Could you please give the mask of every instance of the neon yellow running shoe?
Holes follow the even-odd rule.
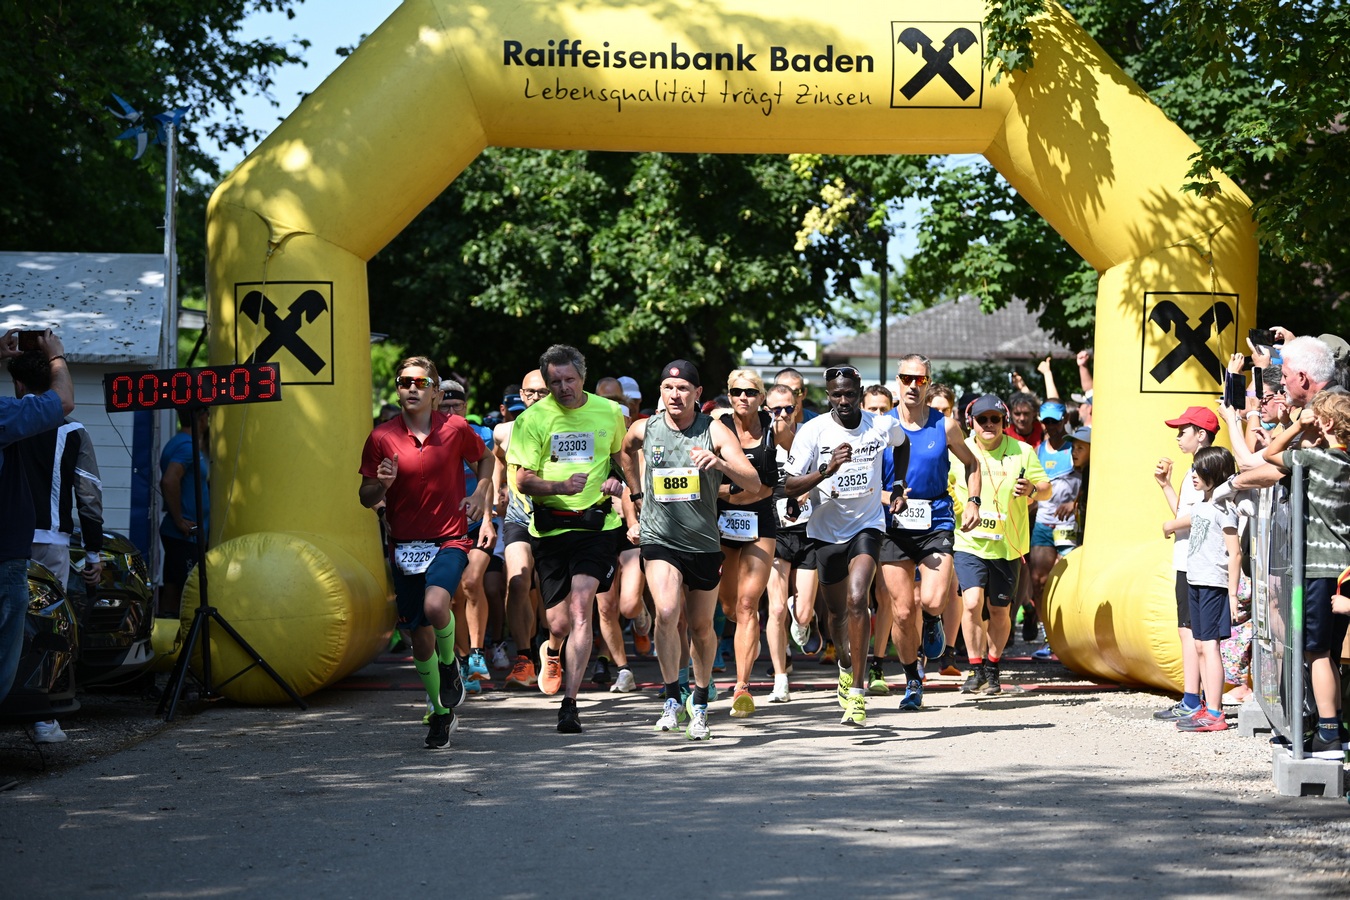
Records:
[[[841,720],[841,724],[857,727],[865,727],[867,718],[866,711],[866,695],[859,693],[851,693],[848,697]]]
[[[847,670],[840,667],[839,674],[837,693],[839,703],[841,708],[846,708],[850,690],[853,686],[853,678],[851,670]]]
[[[732,707],[730,715],[735,718],[748,718],[754,713],[756,708],[753,697],[747,688],[739,685],[734,692]]]

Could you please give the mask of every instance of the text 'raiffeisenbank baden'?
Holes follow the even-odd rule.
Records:
[[[834,90],[808,81],[792,85],[779,82],[774,90],[755,89],[726,80],[709,85],[707,79],[661,78],[668,73],[715,72],[775,72],[847,74],[875,72],[873,56],[838,53],[830,43],[816,52],[795,52],[788,47],[770,46],[766,52],[748,51],[743,44],[716,51],[691,51],[672,41],[667,49],[637,49],[614,47],[607,40],[596,47],[585,46],[581,40],[566,38],[548,41],[542,46],[526,46],[522,41],[504,40],[502,63],[507,68],[582,70],[614,70],[629,74],[637,71],[659,73],[650,86],[599,87],[592,84],[571,83],[560,73],[541,81],[526,77],[523,90],[527,100],[594,102],[611,104],[621,113],[624,103],[653,104],[702,104],[711,102],[753,107],[767,116],[780,104],[857,106],[872,104],[870,95],[862,91]]]

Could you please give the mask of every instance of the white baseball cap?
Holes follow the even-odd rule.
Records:
[[[625,398],[631,400],[640,400],[642,396],[640,389],[635,379],[629,376],[622,376],[617,379],[623,390]]]

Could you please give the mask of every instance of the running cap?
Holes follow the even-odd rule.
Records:
[[[1091,443],[1091,426],[1083,426],[1071,432],[1068,436],[1071,440],[1087,443]]]
[[[443,379],[440,383],[440,390],[445,393],[447,399],[466,400],[467,396],[464,387],[458,382],[447,379]]]
[[[504,395],[502,403],[507,412],[517,413],[522,412],[527,408],[522,398],[519,394],[513,393]]]
[[[1213,410],[1197,406],[1191,406],[1186,409],[1180,417],[1166,421],[1165,424],[1170,427],[1177,428],[1186,425],[1193,425],[1209,432],[1214,433],[1219,431],[1219,421],[1217,415]]]
[[[994,394],[984,394],[977,398],[969,409],[969,414],[972,418],[991,411],[998,412],[1006,418],[1007,410],[1001,398]]]
[[[1043,421],[1048,420],[1062,421],[1065,417],[1066,407],[1061,401],[1054,400],[1044,402],[1040,407],[1039,414],[1039,419]]]
[[[686,359],[678,359],[669,363],[663,368],[661,376],[662,381],[668,378],[680,378],[685,380],[695,387],[701,387],[698,370],[692,362]]]
[[[641,400],[642,396],[639,386],[635,379],[630,376],[622,376],[617,379],[623,391],[625,398],[629,400]]]
[[[1350,343],[1338,336],[1330,333],[1318,335],[1318,339],[1328,346],[1331,351],[1334,360],[1340,361],[1350,354]]]

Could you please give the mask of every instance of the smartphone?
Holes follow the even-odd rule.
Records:
[[[1252,344],[1259,346],[1270,347],[1276,344],[1274,330],[1253,328],[1249,330],[1248,337]]]
[[[32,351],[40,349],[40,340],[45,332],[40,330],[24,330],[19,332],[18,337],[18,349],[22,352]]]
[[[1264,397],[1264,380],[1263,371],[1260,367],[1253,370],[1254,386],[1255,395],[1259,400]]]
[[[1242,374],[1226,373],[1223,398],[1224,405],[1240,411],[1244,410],[1246,402],[1245,389],[1245,381]]]

